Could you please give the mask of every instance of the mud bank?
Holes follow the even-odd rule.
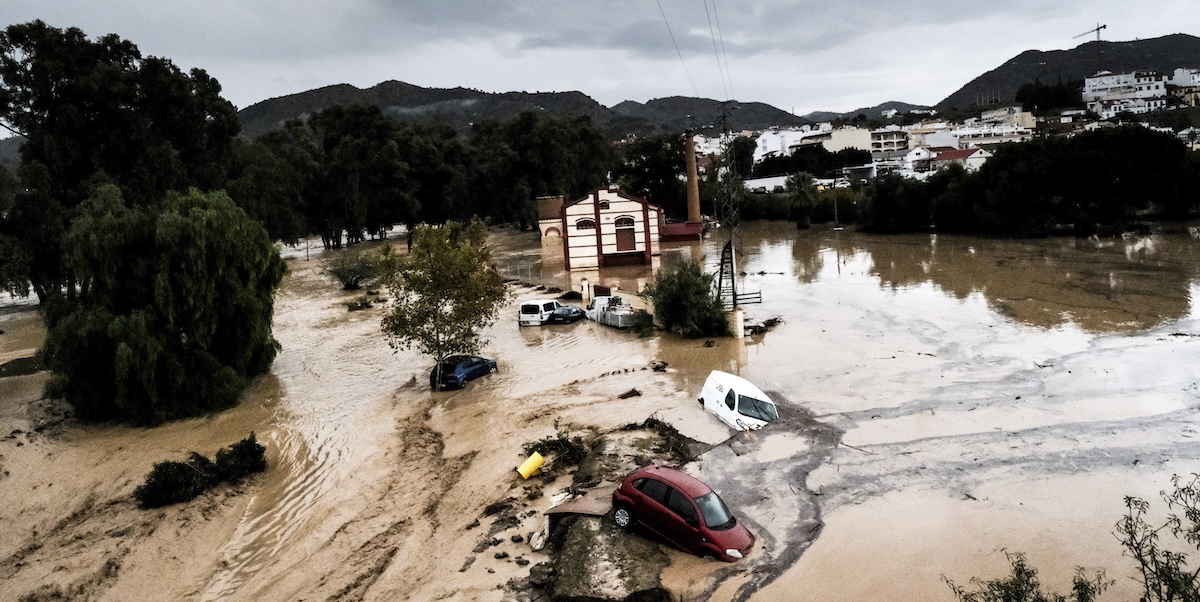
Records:
[[[427,392],[427,359],[390,349],[378,329],[380,307],[348,313],[346,295],[317,273],[315,260],[294,259],[277,301],[275,332],[283,348],[274,366],[232,411],[149,429],[76,425],[52,403],[38,401],[45,374],[0,378],[0,517],[7,530],[0,544],[0,598],[37,600],[62,593],[93,600],[507,600],[517,596],[505,586],[551,558],[528,544],[552,498],[567,482],[528,483],[515,474],[523,443],[553,435],[558,428],[609,430],[654,416],[714,448],[685,468],[715,487],[759,537],[760,549],[742,562],[724,566],[661,547],[670,564],[661,577],[668,591],[686,600],[952,600],[941,575],[960,581],[1004,572],[1003,549],[1026,552],[1048,586],[1064,590],[1076,565],[1106,569],[1118,584],[1109,599],[1133,599],[1129,567],[1111,533],[1125,494],[1153,499],[1172,474],[1200,471],[1200,390],[1194,369],[1200,357],[1196,246],[1186,240],[1154,238],[1075,249],[1060,244],[909,237],[874,238],[765,225],[744,228],[744,289],[763,291],[763,305],[747,308],[752,318],[783,317],[782,323],[766,335],[711,345],[661,336],[643,339],[586,321],[561,327],[517,328],[514,303],[545,293],[521,287],[488,335],[484,354],[499,359],[500,371],[457,392]],[[148,512],[137,509],[130,494],[154,462],[213,451],[254,431],[267,448],[270,469],[238,490],[217,490],[190,504]],[[700,384],[713,368],[750,378],[779,402],[786,419],[751,439],[738,439],[694,402]],[[610,281],[631,292],[649,277],[644,267],[566,275],[555,263],[555,248],[523,235],[496,236],[498,259],[521,278],[573,290],[578,278]],[[0,362],[31,356],[43,337],[35,312],[0,311]],[[715,263],[719,242],[697,247],[667,245],[659,265],[689,256]],[[632,387],[642,395],[620,399]]]

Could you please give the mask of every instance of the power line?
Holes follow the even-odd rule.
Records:
[[[714,53],[718,67],[718,72],[725,94],[725,100],[730,100],[730,92],[729,87],[726,83],[726,80],[722,66],[722,57],[721,52],[718,48],[718,33],[714,30],[713,19],[713,15],[716,11],[715,0],[714,1],[712,13],[709,10],[708,0],[704,0],[706,15],[710,31],[710,37],[713,43]]]
[[[723,59],[725,68],[724,72],[725,76],[728,81],[728,96],[727,100],[731,100],[736,97],[733,86],[731,70],[729,69],[728,56],[724,46],[723,36],[721,29],[718,12],[716,6],[716,0],[712,0],[713,4],[713,13],[717,28],[717,35],[720,40],[720,57]]]
[[[669,22],[661,4],[661,0],[656,0],[657,3],[672,41],[676,49],[686,75],[692,87],[696,97],[700,96],[684,60],[682,53],[677,43],[669,24]]]

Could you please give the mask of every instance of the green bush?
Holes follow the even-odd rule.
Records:
[[[968,591],[943,577],[954,593],[957,599],[963,602],[1094,602],[1101,593],[1115,581],[1105,579],[1103,571],[1098,572],[1091,580],[1086,577],[1082,568],[1078,566],[1073,580],[1071,594],[1066,596],[1051,592],[1043,592],[1035,569],[1027,565],[1024,554],[1005,552],[1011,566],[1011,572],[1008,577],[989,581],[974,578],[970,581],[977,589]]]
[[[379,276],[379,262],[373,255],[356,250],[338,253],[322,261],[320,266],[322,272],[340,282],[344,290],[358,290],[364,285],[373,281]]]
[[[730,331],[724,308],[713,286],[714,275],[705,273],[699,263],[689,260],[657,273],[655,282],[646,288],[642,295],[653,302],[655,318],[665,330],[686,338],[695,338],[730,335]]]
[[[189,462],[167,461],[156,463],[142,485],[135,489],[134,495],[142,508],[154,508],[191,500],[200,495],[214,484],[213,464],[205,457],[192,452]]]
[[[265,455],[265,447],[256,441],[253,431],[249,437],[217,452],[215,465],[216,473],[221,480],[235,484],[251,474],[266,471],[267,463]]]
[[[135,489],[134,495],[142,508],[154,508],[192,500],[211,488],[223,482],[236,483],[251,473],[266,471],[265,448],[256,439],[252,432],[249,437],[217,452],[215,463],[204,456],[192,451],[187,462],[167,461],[156,463],[142,484]]]

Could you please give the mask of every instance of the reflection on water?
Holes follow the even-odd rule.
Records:
[[[818,229],[799,231],[786,222],[751,222],[739,228],[739,265],[742,290],[761,290],[768,306],[773,298],[797,302],[802,296],[796,286],[832,281],[851,286],[870,284],[897,292],[931,285],[944,295],[961,300],[981,294],[990,310],[1022,324],[1044,329],[1072,326],[1093,333],[1140,331],[1188,316],[1200,272],[1200,242],[1182,232],[1100,240],[1065,238],[1017,240],[931,234],[887,236]],[[631,291],[640,290],[651,277],[651,267],[625,267],[579,272],[564,271],[560,239],[541,240],[534,233],[493,238],[502,269],[515,277],[578,291],[582,279]],[[724,239],[720,233],[699,245],[680,243],[664,244],[655,269],[687,259],[703,261],[710,272],[716,272]]]

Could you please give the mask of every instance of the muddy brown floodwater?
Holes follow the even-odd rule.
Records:
[[[1200,242],[1180,233],[1098,241],[1011,241],[932,235],[883,237],[755,222],[740,229],[742,289],[762,292],[762,303],[744,308],[751,319],[782,318],[774,330],[742,340],[686,341],[663,335],[643,339],[589,322],[554,327],[517,328],[515,303],[547,293],[521,284],[488,335],[484,354],[499,359],[500,371],[459,391],[433,394],[425,389],[428,361],[412,351],[392,351],[379,331],[380,308],[349,313],[344,304],[356,295],[340,292],[300,250],[288,252],[290,270],[276,303],[275,333],[283,348],[269,374],[255,382],[237,409],[152,429],[78,425],[40,395],[46,374],[0,378],[0,600],[124,600],[509,600],[506,584],[549,556],[511,538],[538,530],[551,497],[566,483],[517,477],[522,443],[550,435],[559,427],[610,429],[655,415],[714,448],[684,468],[712,484],[760,537],[753,554],[736,564],[709,563],[672,550],[663,582],[683,600],[953,600],[943,576],[961,583],[1006,572],[1004,550],[1024,552],[1049,587],[1065,591],[1076,566],[1105,570],[1117,583],[1103,599],[1135,599],[1132,567],[1112,533],[1127,494],[1154,500],[1173,474],[1200,472],[1200,309]],[[140,511],[130,494],[155,461],[184,458],[190,449],[210,455],[253,430],[267,447],[270,468],[261,478],[162,510]],[[578,290],[583,278],[634,294],[650,280],[651,270],[633,267],[565,273],[559,243],[542,244],[535,235],[496,231],[492,239],[502,270],[521,281]],[[702,381],[713,368],[741,374],[770,393],[782,407],[782,420],[752,435],[736,437],[694,401]],[[0,364],[32,355],[45,335],[36,311],[24,305],[0,307]],[[655,268],[691,257],[715,270],[721,239],[666,246]],[[516,518],[499,521],[484,509],[504,499],[517,508]],[[647,369],[653,361],[668,362],[665,373]],[[632,387],[642,395],[619,400]]]

